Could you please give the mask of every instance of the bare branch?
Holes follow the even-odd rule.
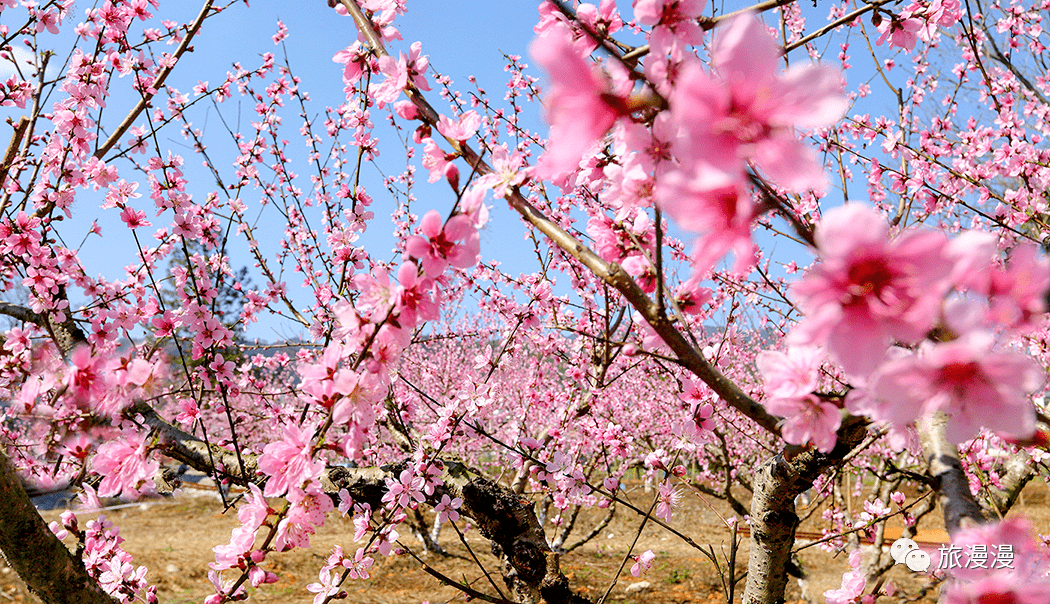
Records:
[[[95,151],[94,157],[100,159],[114,147],[138,117],[150,104],[157,91],[159,91],[173,68],[174,63],[170,66],[166,66],[162,68],[150,86],[156,92],[150,93],[144,90],[142,96],[137,104],[127,115],[117,128],[109,137],[104,144]],[[190,26],[173,56],[176,63],[186,51],[213,6],[213,0],[206,0],[194,22]]]

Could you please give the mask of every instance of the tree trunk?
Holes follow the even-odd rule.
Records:
[[[31,502],[11,462],[5,454],[0,451],[0,509],[4,510],[0,526],[0,549],[9,565],[26,584],[31,591],[47,604],[117,604],[117,600],[105,593],[94,579],[89,576],[84,566],[50,530]]]

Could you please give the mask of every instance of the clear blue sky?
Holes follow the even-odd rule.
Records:
[[[357,37],[351,18],[339,16],[321,0],[288,3],[256,0],[249,9],[240,3],[207,22],[194,44],[194,52],[185,56],[167,83],[186,93],[199,81],[220,82],[233,61],[240,61],[247,67],[255,66],[263,52],[283,52],[271,40],[278,18],[288,25],[287,54],[293,70],[312,97],[311,115],[321,114],[326,106],[337,106],[342,100],[341,66],[330,59]],[[451,77],[460,89],[471,89],[465,77],[473,74],[497,104],[502,99],[506,77],[501,51],[526,57],[537,18],[536,1],[465,1],[449,2],[410,0],[408,14],[397,19],[404,41],[390,43],[390,52],[407,51],[412,41],[420,40],[434,70]],[[82,260],[89,274],[119,278],[135,249],[115,210],[107,213],[92,209],[100,200],[83,194],[78,198],[74,223],[62,226],[68,245],[75,247],[93,219],[99,218],[105,238],[89,238],[83,249]],[[482,258],[500,260],[510,273],[534,269],[531,247],[523,241],[524,226],[501,202],[491,202],[496,208],[493,223],[483,235]],[[393,241],[387,216],[393,204],[382,202],[386,192],[375,178],[375,169],[365,168],[372,180],[364,180],[376,202],[376,217],[364,241],[377,258],[387,258]],[[419,172],[413,211],[420,215],[433,207],[444,213],[451,207],[452,195],[446,183],[427,184],[425,173]],[[187,159],[193,195],[202,197],[216,185],[173,128],[164,144]],[[194,127],[205,129],[213,158],[232,158],[233,146],[212,109],[194,114]],[[230,128],[245,128],[253,117],[250,101],[238,106],[232,101],[219,106]],[[200,7],[195,3],[163,4],[162,16],[192,21]],[[270,341],[293,334],[262,318],[262,323],[252,328],[248,335]],[[397,173],[403,164],[396,143],[382,148],[385,173]],[[103,122],[112,124],[131,100],[114,98]],[[304,179],[299,188],[308,189],[309,169],[303,155],[293,158],[293,165]],[[283,225],[271,218],[263,224],[263,234],[275,243]],[[808,2],[801,5],[815,24],[824,23],[827,7],[812,8]],[[252,262],[242,246],[237,243],[231,251],[234,267]],[[299,120],[290,110],[286,115],[286,137],[294,140]],[[302,276],[289,272],[284,275],[291,292],[297,290]],[[719,14],[742,8],[747,4],[736,2],[719,6]],[[545,132],[537,112],[525,123],[530,127]],[[828,45],[830,62],[837,63],[838,43]],[[629,19],[631,12],[630,2],[619,0],[620,8]],[[144,197],[139,205],[152,218],[151,203]],[[445,106],[434,92],[430,101],[440,110]],[[372,117],[378,126],[383,120],[379,110]],[[771,240],[758,231],[759,242],[766,244]],[[292,140],[292,150],[302,150],[302,143]],[[65,33],[55,42],[58,49],[67,38]],[[381,125],[377,133],[381,140],[386,132]],[[255,198],[249,192],[244,198],[251,203]],[[125,178],[139,178],[130,171]],[[152,228],[142,233],[147,240]]]

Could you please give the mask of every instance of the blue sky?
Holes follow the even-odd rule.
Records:
[[[253,1],[250,9],[239,3],[207,22],[194,43],[194,52],[186,55],[167,83],[187,93],[200,79],[215,83],[222,80],[233,61],[241,61],[247,68],[256,65],[262,52],[284,52],[271,41],[279,18],[290,28],[286,46],[291,67],[313,99],[312,115],[321,114],[326,106],[337,106],[342,100],[341,67],[330,58],[357,38],[351,18],[337,16],[322,0],[295,3]],[[460,89],[470,90],[466,77],[473,74],[498,106],[502,98],[506,80],[502,52],[525,56],[537,18],[536,1],[494,2],[490,1],[430,2],[409,0],[409,12],[395,22],[405,39],[389,44],[391,54],[407,50],[412,41],[420,40],[434,70],[449,76]],[[82,260],[88,273],[118,278],[134,251],[133,244],[115,211],[107,213],[92,209],[100,200],[84,194],[78,200],[73,224],[62,225],[67,245],[75,247],[93,219],[98,218],[105,236],[89,238],[82,251]],[[525,229],[516,216],[500,202],[490,202],[496,207],[491,224],[482,235],[482,258],[500,260],[510,273],[533,270],[534,254],[523,239]],[[385,194],[374,169],[366,168],[366,184],[376,200],[376,218],[363,241],[377,258],[387,258],[393,242],[387,214],[393,204],[383,202]],[[194,112],[194,126],[204,130],[210,153],[218,159],[233,158],[233,144],[225,134],[214,107]],[[415,214],[421,215],[433,207],[445,214],[454,199],[445,182],[427,184],[425,173],[417,173]],[[174,152],[185,155],[194,195],[202,197],[216,186],[173,128],[162,143]],[[229,127],[245,128],[252,117],[251,103],[231,101],[219,107]],[[248,334],[269,341],[295,335],[264,318]],[[162,16],[187,22],[193,19],[200,7],[191,3],[163,4]],[[386,173],[399,172],[404,162],[393,140],[379,160]],[[103,123],[112,124],[133,101],[114,97]],[[271,217],[261,223],[264,235],[276,241],[282,225]],[[234,268],[251,262],[242,245],[235,243],[232,251]],[[304,180],[299,187],[307,190],[309,169],[303,155],[292,159]],[[292,139],[299,122],[293,111],[286,114],[285,136]],[[826,19],[826,8],[813,9],[805,2],[801,3],[815,24]],[[546,132],[535,107],[537,113],[527,118],[527,127]],[[284,276],[291,292],[299,288],[300,276],[289,272]],[[744,3],[728,3],[718,12],[728,12],[743,7]],[[67,30],[54,42],[57,49],[69,41]],[[440,111],[446,105],[432,92],[430,100]],[[755,235],[764,246],[773,240],[759,230]],[[625,17],[632,15],[629,2],[619,1]],[[372,119],[379,125],[382,112],[375,111]],[[140,207],[147,210],[151,203],[145,197]],[[293,139],[292,150],[303,148]],[[379,138],[387,132],[380,125]],[[145,240],[153,229],[144,230]],[[781,244],[778,256],[786,252]]]

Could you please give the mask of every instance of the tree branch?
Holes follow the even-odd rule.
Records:
[[[751,510],[750,538],[751,542],[746,585],[742,600],[746,604],[781,604],[784,600],[784,592],[788,576],[786,571],[795,539],[795,531],[799,523],[794,504],[795,497],[809,489],[818,476],[831,467],[841,463],[848,453],[862,442],[867,434],[868,422],[861,418],[852,417],[845,420],[838,433],[838,441],[834,450],[827,455],[810,448],[789,460],[783,455],[778,455],[762,464],[755,472]]]
[[[570,591],[567,578],[560,571],[558,555],[551,550],[530,501],[506,488],[481,476],[479,472],[454,459],[438,459],[443,468],[442,486],[426,499],[427,505],[436,506],[445,494],[463,501],[460,513],[473,519],[481,534],[492,542],[494,550],[507,567],[504,575],[522,601],[544,600],[550,604],[569,604],[587,602]],[[217,470],[208,459],[224,466],[220,473],[236,481],[249,480],[259,485],[266,479],[257,473],[258,455],[242,454],[247,477],[242,475],[235,453],[216,445],[211,445],[169,424],[145,403],[137,402],[124,413],[129,417],[137,416],[159,436],[159,449],[167,455],[213,476]],[[344,487],[356,502],[367,503],[377,510],[383,506],[387,479],[397,479],[405,464],[363,468],[327,467],[321,475],[321,484],[326,493],[335,498]]]
[[[57,323],[52,320],[50,314],[37,313],[25,307],[4,302],[0,302],[0,315],[6,315],[21,321],[34,324],[46,330],[63,353],[67,354],[78,345],[88,342],[86,336],[76,323],[71,317],[68,311],[64,313],[67,317],[61,323]],[[66,300],[64,288],[60,293],[60,299]]]
[[[150,104],[157,91],[159,91],[174,67],[174,64],[162,68],[150,86],[155,92],[151,93],[144,90],[141,99],[118,126],[102,146],[95,151],[94,157],[100,159],[119,142],[120,137],[124,135],[138,117]],[[175,63],[186,52],[212,7],[213,0],[206,0],[194,22],[190,26],[185,36],[174,54]]]
[[[696,350],[659,307],[618,264],[606,262],[593,251],[545,215],[521,195],[519,188],[515,187],[506,197],[510,206],[564,252],[584,265],[597,277],[617,290],[640,313],[668,347],[677,355],[677,362],[694,374],[730,405],[770,432],[779,436],[778,418],[772,415],[734,383],[723,375]],[[358,29],[379,56],[388,54],[368,18],[353,0],[340,0],[353,18]],[[409,86],[404,92],[418,110],[420,120],[436,128],[440,115],[413,86]],[[479,175],[491,174],[495,171],[465,142],[446,139]]]
[[[957,447],[948,442],[945,431],[948,416],[941,411],[922,417],[918,423],[919,436],[929,464],[929,475],[933,478],[935,487],[938,492],[938,502],[943,510],[945,526],[949,534],[969,525],[982,523],[986,521],[980,506],[971,494],[968,481],[959,459]]]

